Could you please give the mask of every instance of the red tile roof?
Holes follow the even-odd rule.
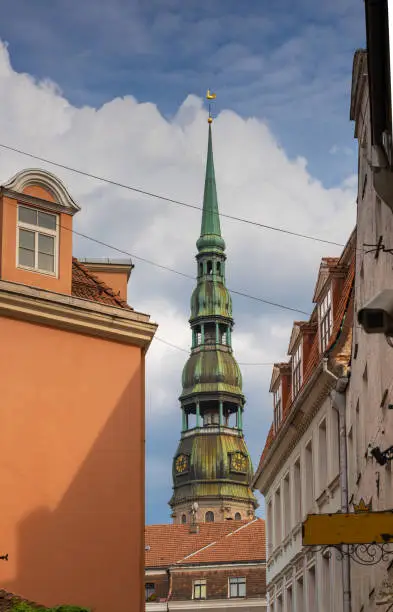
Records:
[[[16,604],[28,604],[32,609],[36,609],[40,611],[46,610],[48,609],[43,606],[25,599],[19,596],[13,594],[5,590],[0,589],[0,612],[11,612]]]
[[[101,303],[111,306],[132,310],[130,306],[104,282],[91,272],[80,262],[75,258],[73,258],[72,265],[72,294],[73,296]]]
[[[199,533],[190,533],[190,525],[150,525],[145,527],[145,568],[167,567],[171,565],[211,563],[220,563],[242,561],[260,561],[266,559],[265,524],[264,520],[258,518],[251,521],[222,521],[214,523],[200,523],[199,528]]]
[[[345,366],[349,363],[351,355],[351,343],[348,339],[351,334],[351,330],[353,319],[353,291],[354,284],[356,255],[355,251],[356,239],[356,233],[353,232],[344,250],[341,258],[323,258],[322,261],[326,264],[336,267],[341,261],[344,255],[350,259],[347,262],[347,271],[338,306],[334,315],[333,328],[330,340],[327,348],[324,354],[320,354],[318,333],[316,333],[311,346],[307,361],[304,365],[304,372],[301,390],[309,380],[320,360],[329,353],[334,356],[338,363]],[[265,458],[277,435],[272,424],[269,431],[261,456],[258,467],[254,476],[254,481],[262,469]],[[293,400],[290,393],[288,402],[283,411],[283,417],[279,430],[283,426],[295,400]],[[344,346],[339,353],[335,348],[345,326],[345,337],[343,341]],[[344,320],[348,311],[350,320],[344,327]],[[309,322],[305,325],[309,325],[315,317],[315,308]],[[295,322],[294,325],[304,325],[304,322]]]

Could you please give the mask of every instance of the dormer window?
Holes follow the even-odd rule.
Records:
[[[273,392],[274,412],[274,421],[275,431],[277,431],[279,427],[282,420],[282,388],[281,381],[280,379],[277,389]]]
[[[302,384],[302,346],[300,342],[292,357],[292,379],[293,397],[295,397],[298,393]]]
[[[320,334],[321,352],[325,351],[328,345],[329,340],[331,336],[332,330],[332,308],[331,291],[331,287],[327,292],[319,305],[319,324]]]
[[[46,274],[57,275],[57,270],[58,227],[58,216],[54,214],[49,213],[29,207],[18,205],[18,212],[17,243],[17,267],[40,272]]]

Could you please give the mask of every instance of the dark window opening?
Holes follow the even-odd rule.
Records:
[[[199,264],[199,275],[202,276],[203,274],[203,264],[201,261]]]
[[[235,512],[235,520],[241,520],[241,515],[238,511],[236,514]]]
[[[181,518],[181,520],[182,524],[186,524],[187,520],[187,518],[185,514],[183,514]]]
[[[221,274],[221,263],[219,262],[217,262],[216,266],[217,274],[221,275],[219,274]]]
[[[155,584],[153,583],[145,583],[145,600],[146,602],[150,601],[154,601],[156,598],[155,588]]]
[[[205,522],[214,522],[214,513],[211,511],[207,511],[205,515]]]
[[[209,260],[207,263],[207,274],[212,274],[213,270],[213,262]]]

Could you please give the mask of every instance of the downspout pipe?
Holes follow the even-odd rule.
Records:
[[[341,509],[341,513],[348,513],[349,509],[348,476],[347,453],[346,420],[346,391],[349,381],[348,377],[337,377],[330,371],[327,365],[327,358],[323,363],[324,371],[334,380],[336,384],[330,395],[332,400],[332,406],[338,414],[339,424],[339,455],[340,477]],[[343,553],[342,566],[343,598],[343,612],[351,612],[352,608],[351,601],[350,564],[350,559],[348,555],[348,545],[342,544]]]
[[[170,566],[167,570],[168,582],[168,593],[166,603],[167,607],[166,605],[167,612],[170,610],[169,603],[172,596],[172,576],[171,569]]]

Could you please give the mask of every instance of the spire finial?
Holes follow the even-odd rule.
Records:
[[[213,121],[213,118],[211,112],[211,101],[216,99],[216,94],[210,91],[210,89],[208,89],[206,94],[206,98],[209,102],[209,111],[208,122],[210,125]]]

